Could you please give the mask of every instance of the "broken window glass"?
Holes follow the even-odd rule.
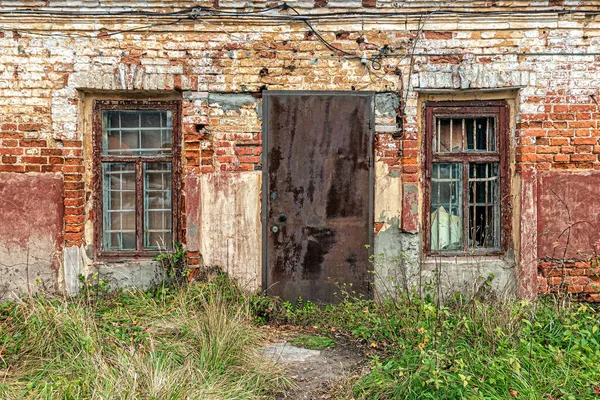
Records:
[[[500,212],[499,189],[499,163],[471,163],[469,166],[469,247],[495,248],[500,246],[496,239],[499,237],[499,220]]]
[[[495,122],[495,117],[461,118],[445,118],[441,117],[436,120],[435,131],[433,137],[433,146],[434,152],[440,153],[455,152],[496,152],[496,147]]]
[[[497,132],[500,109],[486,106],[480,108],[476,106],[456,107],[435,106],[432,122],[428,127],[427,136],[432,158],[428,163],[430,181],[428,185],[429,215],[429,250],[433,252],[466,253],[479,250],[487,252],[501,250],[501,222],[500,139]],[[473,110],[475,115],[469,115],[469,110]]]

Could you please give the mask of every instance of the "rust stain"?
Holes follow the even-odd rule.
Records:
[[[281,96],[272,94],[267,102],[269,120],[267,129],[269,134],[268,165],[269,193],[267,212],[267,247],[268,283],[273,294],[294,302],[298,296],[317,302],[335,302],[333,282],[352,283],[357,291],[368,292],[369,250],[364,247],[371,241],[369,186],[369,134],[366,128],[370,114],[370,98],[366,96],[354,96],[290,94]]]

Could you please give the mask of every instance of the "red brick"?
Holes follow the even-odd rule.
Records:
[[[598,144],[598,139],[593,137],[587,137],[583,138],[581,137],[571,138],[571,143],[577,145],[594,145]]]
[[[416,165],[403,165],[402,168],[402,172],[406,174],[411,174],[418,173],[419,169],[420,168]]]
[[[85,211],[85,210],[83,206],[78,206],[80,207],[65,207],[64,213],[66,214],[64,215],[84,215]]]
[[[43,125],[39,123],[25,123],[23,124],[19,124],[18,126],[18,130],[23,131],[38,131],[43,129]]]
[[[60,165],[42,165],[41,167],[41,171],[44,172],[62,172],[62,168],[64,168]]]
[[[20,146],[23,147],[46,147],[47,143],[46,140],[45,140],[24,139],[20,140]]]
[[[519,155],[516,155],[516,161],[519,162],[535,162],[536,160],[536,155],[534,154],[523,154]]]
[[[252,164],[240,164],[237,169],[241,171],[250,171],[254,169],[254,165]]]
[[[0,156],[1,154],[8,155],[19,155],[23,154],[23,149],[21,148],[0,148]]]
[[[593,146],[589,145],[578,145],[574,147],[576,148],[575,152],[578,153],[591,153],[593,148]]]
[[[238,158],[241,163],[260,163],[261,159],[261,157],[257,156],[240,156]]]
[[[571,157],[571,162],[592,162],[597,161],[597,155],[591,154],[572,154]]]
[[[597,111],[598,107],[598,106],[590,104],[576,104],[572,105],[568,105],[568,111],[573,112],[592,112]]]
[[[37,172],[41,172],[41,165],[34,165],[28,164],[30,165],[25,165],[25,172],[28,173]]]
[[[76,233],[83,232],[84,230],[84,225],[67,225],[65,228],[65,232],[70,233]]]
[[[566,121],[573,120],[575,119],[575,115],[571,113],[553,113],[548,115],[550,120],[559,121]]]
[[[62,143],[64,148],[78,148],[82,147],[82,141],[76,140],[63,140]]]
[[[67,215],[69,216],[65,216],[64,219],[66,225],[75,224],[81,224],[85,222],[85,216],[83,215]]]
[[[218,162],[223,163],[229,163],[233,162],[234,156],[228,155],[226,156],[218,156],[217,158]]]
[[[569,111],[569,107],[568,105],[556,104],[552,106],[552,110],[556,113],[565,113]]]
[[[559,151],[559,147],[557,146],[536,146],[536,149],[537,153],[558,153]]]
[[[65,165],[82,165],[83,163],[83,159],[79,158],[67,158],[63,161],[65,161]]]
[[[9,139],[5,139],[3,140],[2,141],[2,147],[17,147],[18,145],[18,140]]]
[[[0,172],[25,172],[25,166],[23,165],[0,165]]]
[[[574,146],[562,146],[561,149],[561,153],[565,153],[570,154],[574,153],[575,149]]]
[[[253,154],[252,149],[253,148],[247,147],[236,147],[234,150],[235,154],[238,155],[251,155]]]
[[[46,157],[32,156],[23,156],[21,160],[22,162],[30,164],[47,164],[48,162],[48,158]]]
[[[591,120],[593,121],[573,121],[568,123],[568,127],[571,128],[596,128],[597,124],[595,120]]]

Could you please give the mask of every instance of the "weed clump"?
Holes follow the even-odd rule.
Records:
[[[255,350],[260,337],[253,325],[249,304],[232,282],[221,276],[218,281],[176,288],[163,286],[159,290],[106,292],[93,299],[88,291],[75,299],[27,298],[17,302],[0,305],[0,398],[135,399],[139,398],[172,399],[250,399],[271,398],[289,384],[276,366],[265,361]]]
[[[370,357],[369,371],[353,381],[350,390],[355,398],[368,399],[504,399],[514,398],[535,399],[600,399],[600,313],[593,306],[550,299],[541,299],[535,303],[517,300],[469,299],[459,296],[452,302],[440,304],[432,296],[399,296],[393,299],[375,301],[347,295],[338,305],[318,306],[309,302],[299,302],[297,306],[286,305],[285,322],[293,322],[320,329],[323,334],[345,335],[352,341],[359,344]]]

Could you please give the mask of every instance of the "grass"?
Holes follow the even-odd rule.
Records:
[[[256,351],[260,337],[253,325],[248,301],[229,285],[202,284],[176,290],[164,288],[148,292],[131,291],[93,296],[89,292],[74,300],[60,299],[27,298],[20,301],[0,305],[0,398],[21,399],[266,399],[290,385],[277,367],[265,361]]]
[[[288,342],[295,346],[313,350],[322,350],[328,348],[333,347],[335,343],[335,339],[330,338],[326,336],[300,334]]]
[[[318,326],[324,334],[333,330],[338,334],[343,333],[364,346],[370,354],[370,371],[351,383],[350,391],[356,399],[540,399],[600,399],[600,313],[590,305],[545,299],[535,303],[514,300],[481,302],[476,300],[468,301],[460,298],[451,304],[441,305],[428,298],[400,296],[396,299],[378,303],[361,299],[348,299],[336,306],[318,307],[310,303],[301,303],[295,310],[287,306],[286,317],[289,322],[310,326]]]
[[[88,288],[76,299],[29,298],[0,305],[0,399],[268,399],[285,390],[291,384],[277,367],[256,353],[260,337],[255,323],[280,322],[319,328],[320,335],[300,335],[291,343],[316,350],[336,343],[327,334],[345,335],[368,351],[371,368],[360,377],[348,381],[345,398],[376,399],[595,399],[600,398],[600,313],[590,305],[547,299],[534,303],[514,300],[485,302],[457,297],[456,301],[442,305],[431,298],[401,296],[382,302],[349,297],[336,306],[321,307],[300,300],[296,306],[257,295],[246,296],[227,279],[220,275],[216,282],[191,286],[181,289],[158,288],[148,292],[130,291],[107,293],[101,288]]]

